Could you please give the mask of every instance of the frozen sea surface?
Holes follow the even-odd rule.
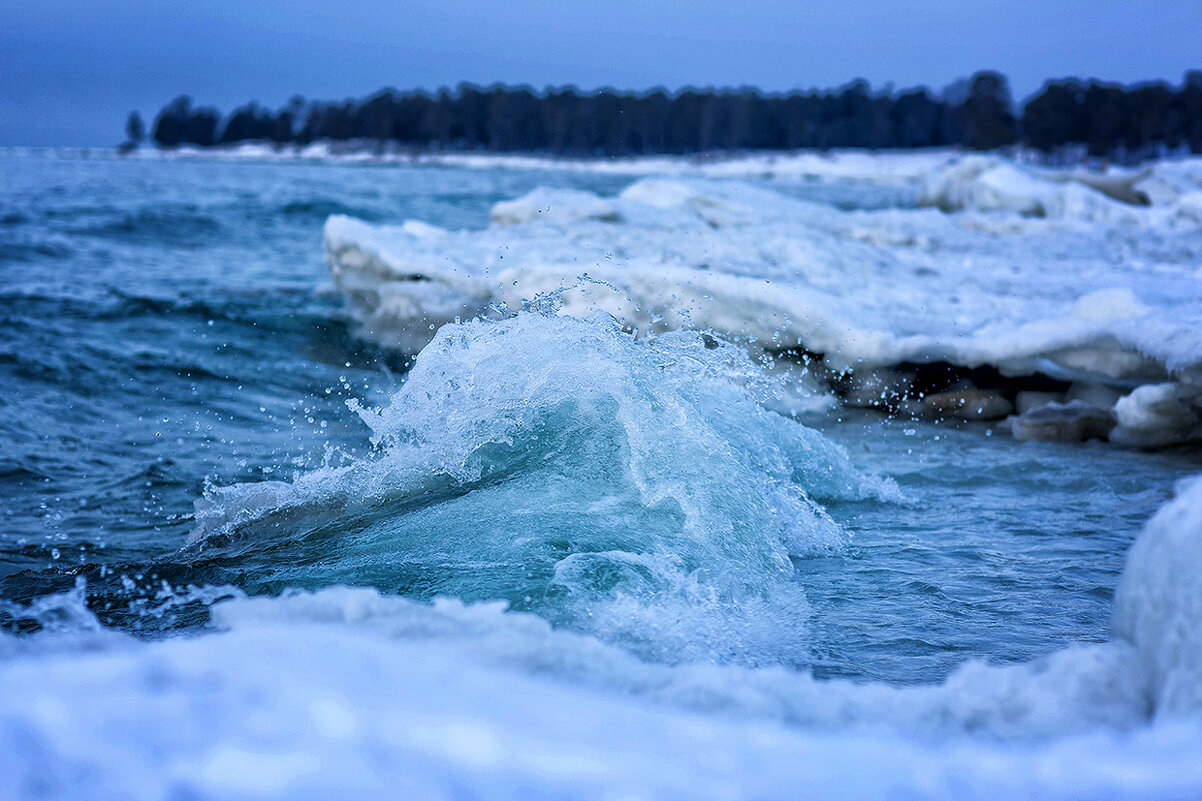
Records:
[[[1024,240],[1060,289],[1039,301],[1049,308],[1114,285],[1070,285],[1074,268],[1137,276],[1127,290],[1156,315],[1119,337],[1136,308],[1114,292],[1077,308],[1078,332],[1104,330],[1151,362],[1157,382],[1189,387],[1200,231],[1189,228],[1191,167],[1164,166],[1151,207],[1063,218],[1082,185],[1038,176],[1042,218],[1011,207],[1006,176],[962,169],[959,209],[917,208],[957,168],[950,155],[874,157],[861,154],[694,165],[665,161],[602,168],[513,160],[374,165],[196,158],[119,160],[11,152],[0,158],[0,372],[0,499],[0,796],[18,798],[412,797],[417,798],[1198,797],[1202,783],[1202,484],[1175,484],[1199,471],[1197,450],[1015,442],[997,424],[937,425],[843,407],[795,365],[762,362],[774,332],[718,325],[684,302],[686,332],[660,309],[641,327],[604,299],[616,284],[594,237],[614,231],[650,265],[704,251],[713,271],[766,270],[764,254],[794,237],[832,269],[871,253],[875,271],[924,261],[945,272],[1005,263]],[[486,252],[519,264],[502,297],[482,293],[479,310],[372,327],[345,274],[331,285],[322,238],[408,220],[395,236],[422,249],[421,277],[484,274]],[[886,283],[877,293],[882,332],[905,315],[903,286]],[[512,296],[513,281],[550,262],[559,277]],[[692,202],[700,194],[759,199],[750,209]],[[520,304],[587,272],[596,282]],[[915,257],[915,241],[938,227],[947,237]],[[1020,269],[1010,296],[1038,295]],[[699,222],[683,224],[678,199]],[[564,266],[574,247],[584,269]]]

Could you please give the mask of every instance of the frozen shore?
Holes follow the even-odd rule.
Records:
[[[1025,427],[1027,438],[1103,436],[1130,446],[1161,446],[1202,437],[1202,168],[1202,161],[1167,162],[1142,173],[1120,173],[1109,178],[1029,169],[994,156],[921,155],[782,158],[764,179],[766,165],[752,160],[700,166],[665,160],[668,175],[638,178],[613,198],[576,190],[541,189],[495,206],[487,229],[449,231],[418,221],[380,227],[337,215],[326,222],[326,259],[365,336],[414,353],[442,323],[520,306],[523,299],[558,291],[566,313],[583,316],[601,309],[646,334],[682,326],[713,330],[768,352],[793,354],[849,403],[933,416],[988,420],[1054,403],[1071,419],[1079,405],[1112,416],[1095,426]],[[916,205],[871,211],[847,210],[799,199],[789,189],[801,175],[817,181],[901,182],[918,188]]]

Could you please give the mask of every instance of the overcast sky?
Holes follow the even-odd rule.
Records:
[[[226,111],[251,99],[276,107],[296,93],[319,100],[361,96],[383,87],[436,89],[466,81],[631,89],[750,85],[769,90],[836,87],[861,76],[875,85],[941,87],[982,67],[1006,72],[1019,99],[1037,90],[1045,79],[1068,76],[1097,77],[1126,82],[1164,78],[1177,85],[1185,69],[1202,67],[1202,0],[1006,0],[843,0],[811,2],[704,0],[665,2],[614,0],[296,0],[288,3],[235,0],[0,0],[0,145],[110,145],[119,140],[127,112],[138,108],[149,123],[160,106],[181,93]]]

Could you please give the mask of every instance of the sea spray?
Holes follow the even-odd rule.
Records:
[[[857,472],[844,450],[810,428],[762,407],[770,382],[742,350],[707,333],[675,332],[640,341],[603,314],[584,320],[555,315],[553,306],[500,320],[481,320],[442,327],[387,405],[360,413],[373,432],[374,453],[349,465],[306,473],[292,482],[265,482],[211,490],[197,505],[193,548],[207,559],[231,549],[264,562],[255,582],[262,586],[364,583],[413,597],[452,596],[466,600],[501,600],[658,660],[706,659],[754,664],[805,661],[808,608],[790,558],[842,553],[847,534],[821,503],[898,497],[893,483]]]

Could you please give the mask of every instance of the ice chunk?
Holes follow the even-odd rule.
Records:
[[[537,220],[558,224],[564,224],[587,219],[615,222],[621,218],[613,204],[591,193],[577,190],[541,187],[517,199],[495,203],[490,214],[491,221],[498,225],[511,225],[527,223]]]
[[[1169,383],[1143,385],[1117,401],[1115,408],[1118,424],[1110,436],[1113,441],[1123,444],[1142,447],[1156,447],[1202,439],[1202,392],[1197,388],[1178,383]]]
[[[1105,439],[1115,425],[1114,415],[1108,410],[1090,406],[1080,401],[1074,400],[1067,403],[1050,402],[1024,412],[1018,417],[1011,420],[1011,430],[1017,440],[1080,441],[1091,439]]]
[[[1178,487],[1177,498],[1158,512],[1132,548],[1116,595],[1115,634],[1136,646],[1141,660],[1150,700],[1158,718],[1202,715],[1202,570],[1202,477],[1196,477]]]
[[[1106,175],[1080,172],[1064,173],[1027,170],[998,156],[974,155],[966,157],[928,175],[920,199],[921,204],[936,206],[946,211],[971,210],[990,212],[1006,212],[1035,217],[1069,218],[1102,222],[1124,217],[1125,207],[1149,205],[1149,197],[1135,188],[1149,173]]]
[[[969,196],[966,206],[984,211],[996,210],[1009,211],[1032,216],[1047,216],[1050,209],[1055,207],[1055,188],[1008,164],[998,164],[977,175],[974,183],[969,189]]]

